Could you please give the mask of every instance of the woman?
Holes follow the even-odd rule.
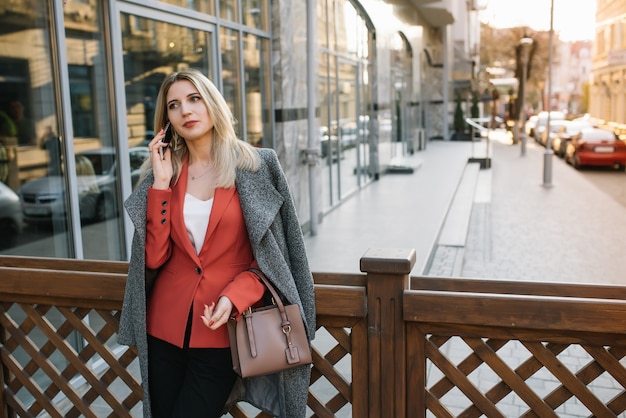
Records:
[[[304,366],[268,376],[240,380],[233,372],[226,323],[229,317],[243,311],[263,297],[264,287],[248,269],[258,265],[288,302],[300,305],[309,340],[315,336],[315,315],[313,285],[299,222],[286,180],[274,150],[257,149],[236,138],[229,109],[224,99],[209,79],[196,70],[184,70],[167,76],[158,94],[154,126],[168,126],[171,143],[163,143],[166,131],[162,128],[149,144],[151,155],[145,166],[145,174],[124,205],[135,226],[128,278],[120,323],[119,340],[121,344],[137,345],[144,390],[144,417],[214,417],[226,412],[235,401],[244,400],[275,416],[292,418],[305,416],[310,367]]]

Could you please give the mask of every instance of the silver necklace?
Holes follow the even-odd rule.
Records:
[[[197,176],[192,175],[191,178],[192,181],[200,178],[206,175],[207,174],[212,170],[210,169],[208,170],[202,174]]]

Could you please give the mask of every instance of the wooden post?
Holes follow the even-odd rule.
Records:
[[[402,309],[403,291],[409,289],[410,272],[416,261],[415,249],[369,249],[360,260],[360,269],[367,274],[369,377],[369,418],[392,417],[399,418],[406,417],[406,335]]]

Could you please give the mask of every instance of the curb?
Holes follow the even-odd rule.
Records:
[[[468,161],[460,180],[433,249],[424,269],[424,275],[433,276],[449,276],[460,277],[462,272],[465,250],[473,206],[476,198],[482,165],[478,162]]]

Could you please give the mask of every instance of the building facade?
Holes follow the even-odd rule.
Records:
[[[238,136],[256,146],[275,148],[286,173],[304,230],[312,234],[325,213],[381,176],[393,159],[418,151],[428,139],[447,138],[450,61],[450,25],[455,21],[446,2],[415,1],[347,0],[66,0],[11,0],[0,4],[0,232],[3,236],[2,254],[118,260],[126,260],[132,229],[121,205],[132,190],[150,138],[162,127],[154,126],[154,106],[159,86],[167,73],[192,66],[206,73],[222,91],[234,115]]]
[[[626,124],[626,77],[626,0],[597,0],[596,25],[596,35],[594,43],[591,73],[589,113],[594,117],[619,124]]]

